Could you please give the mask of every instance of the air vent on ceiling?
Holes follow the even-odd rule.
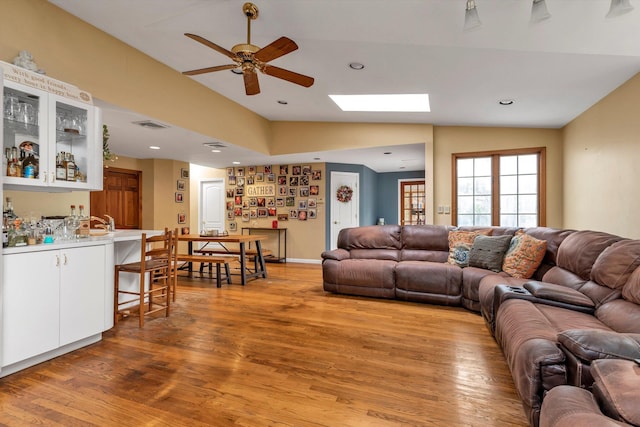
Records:
[[[152,129],[164,129],[170,127],[150,120],[144,120],[142,121],[137,121],[131,123],[147,128]]]
[[[224,144],[220,142],[206,142],[208,143],[203,143],[204,146],[211,148],[217,148],[217,149],[221,148],[225,148],[228,147]]]

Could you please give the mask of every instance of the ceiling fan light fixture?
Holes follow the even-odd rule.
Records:
[[[349,67],[354,70],[361,70],[365,68],[365,65],[361,63],[357,62],[351,62],[350,64],[349,62]]]
[[[481,27],[482,23],[480,20],[475,0],[467,0],[466,3],[465,12],[464,27],[464,31],[469,31],[477,29]]]
[[[617,17],[630,12],[634,9],[629,0],[611,0],[610,8],[608,14],[607,12],[606,18],[612,18]]]
[[[532,5],[531,15],[530,22],[533,23],[537,23],[545,20],[550,18],[551,14],[549,12],[546,4],[546,0],[533,0]]]
[[[242,75],[243,73],[242,69],[238,67],[239,68],[234,68],[230,70],[233,74],[238,75]]]

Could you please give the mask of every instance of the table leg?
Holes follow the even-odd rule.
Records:
[[[193,264],[192,262],[188,262],[188,277],[192,277],[193,268]],[[193,243],[192,241],[188,241],[188,253],[189,255],[193,255]]]
[[[241,284],[243,287],[246,283],[246,261],[245,244],[244,242],[240,242],[239,247],[240,245],[240,258],[241,280]]]
[[[257,239],[255,243],[256,244],[257,256],[256,254],[257,258],[259,264],[261,273],[262,273],[262,277],[265,278],[267,277],[265,261],[261,250],[261,242]]]

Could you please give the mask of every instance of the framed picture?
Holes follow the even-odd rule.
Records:
[[[288,207],[294,207],[295,205],[295,197],[291,196],[287,197],[286,197],[285,201],[285,205]]]
[[[237,231],[237,223],[234,221],[230,222],[229,223],[228,225],[229,231]]]
[[[299,210],[298,213],[298,220],[302,221],[306,221],[307,219],[307,211],[305,210]]]
[[[312,180],[321,180],[322,178],[322,171],[320,170],[313,170],[312,175]]]
[[[248,166],[247,169],[247,174],[250,175],[255,175],[256,171],[256,166]]]
[[[279,174],[282,175],[287,175],[288,173],[288,165],[281,165],[280,167]]]
[[[300,177],[299,181],[299,185],[304,186],[308,186],[309,184],[309,175],[304,175]]]
[[[234,211],[227,211],[226,215],[226,219],[229,220],[233,220],[235,218],[235,214]]]
[[[236,176],[234,175],[232,175],[228,177],[229,179],[229,185],[236,185]]]
[[[255,176],[255,182],[264,182],[264,174],[261,172],[257,172]]]
[[[270,165],[264,165],[264,166],[263,170],[265,175],[271,174],[272,172],[272,166]]]
[[[312,171],[311,166],[309,165],[306,165],[302,166],[302,174],[305,175],[311,175]]]
[[[243,196],[244,194],[244,187],[236,187],[235,192],[236,196],[237,195]]]
[[[319,186],[317,185],[311,185],[309,188],[309,194],[314,196],[319,195]]]
[[[184,213],[179,213],[178,216],[178,224],[185,224],[186,222],[186,214]]]
[[[242,205],[242,201],[243,197],[241,196],[235,196],[234,203],[236,206],[240,206]]]
[[[287,214],[278,214],[277,216],[277,220],[280,221],[288,221],[289,215]]]
[[[295,197],[297,194],[297,188],[292,187],[288,189],[288,192],[289,196]]]
[[[289,186],[298,186],[299,178],[300,177],[295,176],[291,176],[289,180]]]
[[[249,206],[252,207],[257,207],[258,205],[257,198],[253,197],[249,198]]]
[[[188,227],[182,227],[181,230],[181,234],[186,235],[186,234],[190,234],[190,228]]]
[[[232,167],[228,167],[227,166],[226,171],[227,176],[231,176],[234,175],[234,168]]]
[[[244,210],[240,207],[236,207],[233,212],[234,216],[235,217],[243,215]]]
[[[235,193],[234,190],[235,189],[226,189],[226,197],[229,198],[233,198]]]
[[[233,210],[234,202],[232,201],[226,201],[226,210],[229,211]]]
[[[185,181],[183,180],[177,180],[177,188],[176,186],[177,191],[184,191],[185,189]]]
[[[175,202],[178,203],[183,203],[183,193],[181,192],[176,192],[175,195]]]
[[[266,181],[271,183],[275,182],[275,175],[271,173],[266,175]]]
[[[308,197],[309,195],[309,187],[299,187],[299,193],[300,197]]]
[[[275,217],[277,215],[277,211],[275,207],[272,207],[268,208],[268,216],[273,217]]]
[[[254,185],[254,178],[255,172],[254,175],[251,175],[247,176],[246,181],[246,185]]]
[[[285,196],[289,193],[288,192],[287,186],[283,185],[281,186],[279,186],[279,195],[284,196]]]
[[[306,210],[307,208],[307,201],[305,200],[300,200],[298,203],[298,210]]]
[[[189,169],[181,168],[181,173],[180,177],[184,179],[189,178]]]
[[[317,206],[317,199],[315,198],[309,198],[307,204],[308,208],[316,208]]]
[[[308,217],[309,219],[313,219],[317,218],[317,213],[316,209],[308,209]]]
[[[292,166],[292,175],[301,175],[301,166],[299,165],[296,165]]]
[[[289,213],[289,218],[293,219],[297,219],[298,215],[298,211],[296,210],[290,210]]]
[[[245,184],[245,178],[243,177],[238,177],[236,181],[236,185],[239,187],[243,187]]]
[[[236,176],[244,176],[244,171],[246,170],[242,167],[237,167],[236,170]]]
[[[242,217],[242,222],[249,222],[250,220],[250,211],[248,210],[244,210],[243,209],[241,219]]]
[[[284,198],[276,198],[276,207],[283,207],[285,206],[285,202]]]

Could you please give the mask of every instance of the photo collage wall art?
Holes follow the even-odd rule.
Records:
[[[265,166],[227,167],[226,214],[230,232],[237,229],[236,221],[247,222],[257,219],[269,219],[281,221],[296,220],[303,221],[316,219],[318,198],[321,190],[322,171],[315,169],[310,165],[263,165]]]

